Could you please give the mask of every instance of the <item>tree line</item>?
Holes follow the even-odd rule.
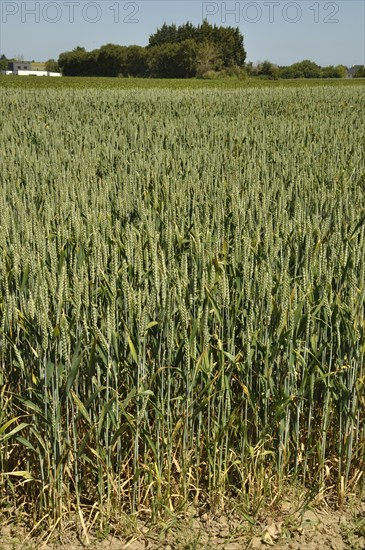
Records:
[[[229,72],[243,70],[246,57],[246,53],[243,43],[243,37],[238,28],[211,25],[206,21],[196,27],[190,22],[179,26],[165,24],[149,37],[149,44],[145,47],[136,45],[126,46],[107,44],[89,52],[81,47],[60,54],[58,63],[65,76],[121,76],[171,78],[187,78],[201,76],[210,71]]]
[[[251,76],[257,76],[262,78],[275,79],[320,78],[345,78],[347,73],[347,68],[343,65],[321,67],[314,62],[309,60],[302,60],[304,61],[297,62],[289,66],[278,66],[268,61],[266,61],[259,63],[255,66],[251,63],[246,66],[247,73]],[[360,74],[355,74],[355,76],[363,76]]]

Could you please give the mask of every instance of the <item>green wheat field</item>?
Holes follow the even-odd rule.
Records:
[[[235,498],[252,515],[265,497],[274,498],[286,484],[313,488],[343,502],[347,494],[362,488],[365,463],[365,148],[364,87],[359,85],[271,86],[168,88],[65,86],[61,79],[47,88],[43,79],[36,87],[11,87],[2,79],[7,92],[0,94],[0,507],[2,511],[22,510],[34,521],[54,525],[69,513],[109,520],[119,514],[147,510],[154,518],[168,510],[172,513],[190,503],[215,507]]]

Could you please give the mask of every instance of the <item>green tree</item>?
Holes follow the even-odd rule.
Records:
[[[88,52],[83,48],[78,47],[69,52],[63,52],[59,57],[58,64],[65,76],[105,76],[109,77],[124,76],[146,76],[148,68],[147,59],[147,53],[146,49],[140,46],[123,46],[112,44],[106,44],[95,50]]]
[[[287,67],[282,67],[279,73],[282,78],[292,79],[301,78],[321,78],[321,67],[315,63],[309,60],[303,60],[303,61],[295,63]]]
[[[8,68],[8,61],[9,61],[3,53],[0,58],[0,70],[7,70]]]
[[[360,67],[353,76],[355,78],[364,78],[365,76],[365,65],[361,67]]]
[[[197,58],[196,63],[196,76],[201,77],[206,73],[210,71],[219,71],[222,69],[223,63],[220,53],[217,47],[212,42],[205,41],[198,46]]]
[[[58,64],[62,72],[66,76],[93,76],[98,74],[98,66],[97,59],[99,50],[94,50],[90,52],[86,52],[85,48],[81,47],[76,47],[75,49],[69,52],[61,53],[58,60]]]
[[[149,42],[147,47],[159,46],[170,43],[174,43],[178,41],[177,28],[175,24],[167,25],[166,21],[159,30],[158,28],[157,31],[149,37]]]
[[[149,37],[149,41],[148,48],[169,44],[181,43],[187,40],[194,40],[199,44],[211,43],[216,49],[224,67],[229,67],[234,66],[243,67],[246,58],[246,54],[243,43],[243,37],[238,27],[237,28],[212,25],[205,19],[200,26],[195,27],[192,23],[188,22],[178,27],[175,25],[169,25],[165,24]]]
[[[81,74],[82,69],[82,65],[86,56],[86,52],[85,48],[79,46],[71,51],[60,53],[58,60],[58,64],[61,70],[65,76],[77,76]]]
[[[256,70],[256,74],[259,76],[263,76],[268,78],[271,79],[275,79],[279,78],[279,68],[268,60],[265,60],[257,66]]]
[[[243,67],[246,59],[246,52],[243,43],[243,37],[238,28],[226,27],[217,27],[214,31],[213,35],[214,37],[214,42],[220,50],[224,66],[227,67],[234,66]]]
[[[147,59],[148,55],[146,48],[136,45],[132,45],[125,48],[123,52],[121,63],[121,69],[119,74],[123,76],[142,77],[146,76],[148,72],[148,63]]]
[[[60,70],[60,68],[56,60],[53,59],[49,59],[45,64],[45,70],[51,72],[59,72]]]
[[[198,52],[198,45],[194,40],[189,39],[179,43],[168,43],[158,46],[151,47],[148,52],[148,63],[150,76],[164,78],[186,78],[195,76]]]
[[[95,70],[95,74],[102,76],[107,76],[114,77],[119,75],[122,71],[124,61],[127,47],[108,43],[110,44],[103,45],[98,51],[97,58],[97,70]]]
[[[321,76],[324,78],[345,78],[346,76],[346,67],[342,65],[339,65],[335,66],[330,66],[322,67],[321,70]]]
[[[176,32],[177,36],[177,41],[180,42],[190,39],[197,39],[197,28],[190,22],[188,22],[178,27]]]

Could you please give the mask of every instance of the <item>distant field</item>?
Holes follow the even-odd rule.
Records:
[[[42,77],[24,77],[0,75],[0,87],[15,88],[71,88],[75,89],[82,88],[115,88],[119,89],[142,88],[169,88],[184,89],[207,88],[221,88],[236,89],[256,87],[292,87],[323,86],[348,87],[364,85],[365,79],[305,79],[283,80],[270,80],[255,78],[249,78],[242,80],[231,78],[210,80],[196,79],[151,79],[129,78],[85,77],[64,77],[60,78]]]
[[[363,487],[365,462],[365,233],[364,86],[360,81],[188,81],[1,77],[1,86],[17,86],[0,94],[0,508],[14,518],[18,513],[49,527],[59,527],[60,518],[77,518],[102,532],[106,524],[117,525],[123,513],[143,512],[148,519],[173,515],[191,503],[207,511],[231,502],[254,524],[264,501],[274,506],[287,483],[340,503]]]

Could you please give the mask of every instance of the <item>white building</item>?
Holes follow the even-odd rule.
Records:
[[[6,70],[8,71],[2,71],[2,74],[10,75],[27,76],[42,76],[57,77],[61,77],[61,73],[46,71],[42,71],[22,70],[18,70],[12,71]]]
[[[4,71],[0,71],[4,74],[8,75],[29,76],[45,76],[60,77],[62,73],[46,71],[45,68],[45,63],[24,61],[12,61],[8,63],[8,69]]]

